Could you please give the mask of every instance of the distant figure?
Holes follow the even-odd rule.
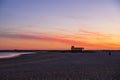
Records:
[[[109,50],[109,56],[111,56],[111,52]]]

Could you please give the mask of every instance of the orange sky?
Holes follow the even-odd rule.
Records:
[[[9,34],[3,35],[4,37],[0,39],[0,49],[70,49],[70,46],[73,45],[81,47],[85,47],[85,49],[119,49],[120,47],[120,39],[119,35],[104,34],[96,32],[87,31],[87,30],[80,29],[78,32],[78,33],[66,35],[60,34],[62,35],[55,34],[57,35],[49,34],[38,34],[40,35],[36,34],[34,35],[29,34],[25,35],[26,34]]]
[[[119,9],[120,11],[120,6],[118,5],[120,2],[116,0],[64,0],[19,0],[6,0],[2,2],[0,6],[0,50],[5,49],[55,49],[59,49],[57,50],[64,49],[69,49],[72,45],[80,47],[84,47],[86,49],[120,49],[120,14]]]

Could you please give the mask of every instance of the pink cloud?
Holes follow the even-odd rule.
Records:
[[[43,33],[39,34],[35,35],[37,34],[32,35],[30,34],[7,34],[3,33],[5,34],[0,34],[0,38],[16,38],[14,39],[18,38],[21,39],[36,40],[40,40],[56,42],[65,43],[65,44],[74,45],[81,46],[89,48],[103,48],[112,47],[110,46],[115,47],[119,47],[120,45],[120,44],[111,43],[104,41],[111,37],[110,35],[106,35],[101,33],[88,31],[86,30],[80,30],[80,36],[79,34],[75,35],[64,35],[66,34],[62,35],[56,34],[57,35],[45,34]],[[87,36],[91,36],[91,38],[99,37],[100,35],[101,39],[98,39],[99,43],[97,43],[89,41],[91,39]],[[78,39],[79,38],[81,39]]]
[[[45,41],[51,41],[64,43],[68,44],[72,44],[76,45],[74,44],[81,45],[90,45],[90,44],[83,41],[78,41],[74,40],[64,39],[62,37],[58,36],[59,37],[45,35],[43,36],[44,35],[37,36],[33,35],[29,35],[17,34],[0,34],[0,37],[9,38],[14,38],[27,39],[40,40],[45,40],[43,41],[47,40]],[[65,37],[65,36],[64,35],[64,37]]]
[[[99,32],[93,32],[88,30],[82,29],[80,29],[79,32],[79,34],[87,37],[92,36],[90,37],[97,38],[106,39],[110,39],[111,37],[111,35],[109,34],[103,34]]]

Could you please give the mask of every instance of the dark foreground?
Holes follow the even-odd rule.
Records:
[[[47,52],[41,53],[43,52],[41,52],[34,54],[30,54],[22,55],[22,56],[11,59],[1,59],[0,62],[0,80],[120,80],[120,52],[114,53],[113,52],[111,56],[109,56],[108,53],[83,53],[85,54],[79,53],[67,53]]]

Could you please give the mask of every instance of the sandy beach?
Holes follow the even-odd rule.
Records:
[[[120,80],[120,53],[118,52],[112,52],[112,53],[111,57],[107,52],[100,53],[102,52],[94,53],[70,53],[50,52],[38,52],[34,54],[25,54],[15,58],[7,59],[0,59],[0,80]]]

